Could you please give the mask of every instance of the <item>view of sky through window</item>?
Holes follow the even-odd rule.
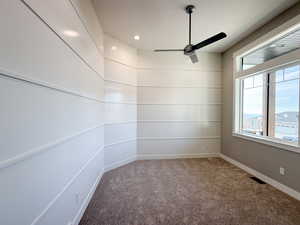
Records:
[[[294,142],[298,141],[298,128],[299,106],[299,66],[296,66],[276,71],[274,75],[276,76],[275,81],[273,85],[274,110],[270,112],[274,111],[274,115],[270,115],[270,118],[274,118],[272,120],[273,124],[271,124],[272,133],[274,137]]]
[[[243,80],[243,118],[242,129],[247,132],[259,135],[262,135],[263,128],[262,124],[263,112],[263,76],[261,73],[260,75],[252,76],[247,78]]]
[[[267,112],[269,120],[269,125],[268,129],[270,133],[268,135],[279,139],[291,142],[298,142],[298,130],[299,108],[299,90],[300,86],[299,81],[300,66],[296,65],[281,69],[276,70],[266,76],[270,76],[269,91],[269,103]],[[264,91],[267,90],[267,83],[264,83],[264,74],[259,74],[242,79],[242,124],[241,128],[243,132],[245,132],[257,135],[267,135],[263,133],[263,125],[265,117],[264,116],[264,104],[266,104],[266,99],[264,102]]]

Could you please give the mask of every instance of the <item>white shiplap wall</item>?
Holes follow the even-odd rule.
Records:
[[[208,53],[199,53],[200,64],[191,64],[188,58],[183,55],[174,53],[156,53],[149,51],[136,50],[113,38],[106,36],[105,41],[105,111],[106,115],[105,136],[105,168],[108,170],[138,159],[174,158],[179,157],[202,157],[217,156],[220,150],[221,106],[221,59],[220,54]],[[114,45],[115,50],[111,49]]]
[[[104,122],[103,98],[104,86],[104,63],[102,37],[102,31],[90,1],[84,0],[42,0],[2,0],[0,4],[0,25],[1,29],[0,42],[0,100],[1,104],[0,123],[0,150],[0,224],[11,225],[47,225],[60,224],[65,225],[69,223],[77,224],[87,203],[103,172]],[[79,37],[69,37],[63,34],[63,30],[74,30],[79,33]]]
[[[212,156],[219,152],[220,119],[221,101],[220,54],[200,53],[200,64],[191,64],[185,56],[174,54],[159,54],[147,51],[139,51],[108,36],[104,36],[90,0],[5,0],[0,2],[1,21],[0,50],[0,96],[1,100],[0,133],[1,138],[0,171],[1,200],[0,205],[0,222],[7,225],[24,224],[40,225],[63,224],[77,224],[104,170],[109,170],[139,158],[164,158]],[[79,37],[71,37],[64,34],[65,29],[78,32]]]
[[[150,51],[146,51],[138,50],[138,125],[137,129],[138,143],[137,147],[138,151],[138,158],[143,159],[171,158],[184,157],[198,157],[217,156],[220,150],[221,106],[221,58],[220,54],[208,53],[198,53],[199,63],[193,65],[188,58],[181,53],[172,52],[170,53],[157,53]]]
[[[106,117],[105,132],[105,148],[104,152],[105,156],[105,170],[109,170],[132,161],[136,159],[137,113],[137,72],[136,68],[137,62],[137,53],[135,49],[122,43],[119,41],[106,35],[104,43],[105,47],[105,98],[105,113]],[[116,49],[112,49],[113,45]]]

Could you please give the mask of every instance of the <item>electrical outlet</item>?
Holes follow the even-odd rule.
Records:
[[[280,167],[280,174],[284,176],[285,174],[285,168],[284,167]]]

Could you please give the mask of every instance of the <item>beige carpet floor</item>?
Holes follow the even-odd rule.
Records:
[[[208,159],[189,159],[167,160],[137,161],[104,174],[102,179],[79,225],[300,225],[300,202],[279,191],[267,184],[259,184],[251,179],[250,175],[219,158],[212,158]]]

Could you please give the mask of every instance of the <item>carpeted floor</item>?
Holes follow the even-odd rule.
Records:
[[[300,225],[300,202],[266,184],[259,184],[250,179],[250,175],[219,158],[211,158],[209,159],[189,159],[167,160],[138,161],[106,173],[103,177],[79,225]]]

